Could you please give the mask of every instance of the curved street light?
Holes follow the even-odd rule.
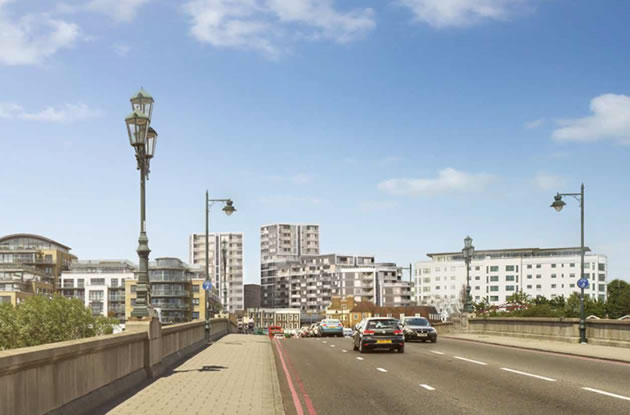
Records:
[[[468,235],[464,240],[465,245],[463,250],[462,250],[466,267],[466,297],[464,307],[464,312],[469,313],[473,313],[472,300],[470,293],[471,291],[470,282],[470,264],[474,250],[474,246],[472,245],[473,239]]]

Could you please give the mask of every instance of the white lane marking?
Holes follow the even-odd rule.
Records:
[[[443,352],[435,351],[431,351],[432,353],[440,355],[444,355],[444,354]]]
[[[434,391],[436,389],[430,386],[431,385],[423,384],[418,385],[425,389],[430,391]]]
[[[455,359],[457,359],[481,365],[487,365],[487,363],[474,360],[473,360],[458,356],[454,356]]]
[[[522,375],[536,378],[547,381],[554,382],[557,380],[550,378],[525,372],[507,368],[501,368],[501,370],[502,370]]]
[[[332,347],[334,348],[336,346],[334,344],[329,346]]]
[[[347,350],[343,349],[342,348],[342,352],[347,353],[345,352],[349,352]]]
[[[612,397],[624,400],[626,400],[630,401],[630,397],[619,395],[612,393],[599,390],[588,387],[582,387],[582,389],[593,392]]]
[[[361,357],[356,357],[357,360],[363,361],[365,359]]]
[[[378,371],[386,373],[387,371],[386,369],[382,368],[377,368]]]
[[[322,343],[326,344],[328,342],[326,341],[322,341]]]

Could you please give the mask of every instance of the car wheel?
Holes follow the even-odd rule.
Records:
[[[433,343],[437,343],[437,337],[433,339],[432,342]]]
[[[398,350],[399,353],[404,353],[404,345],[403,347],[399,347]]]
[[[364,348],[362,343],[360,341],[359,346],[359,351],[360,353],[364,353],[367,351]]]

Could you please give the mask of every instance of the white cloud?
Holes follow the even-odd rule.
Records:
[[[563,177],[551,175],[544,173],[540,173],[535,176],[533,181],[535,186],[541,190],[548,191],[559,191],[559,188],[565,185],[566,181]]]
[[[132,21],[135,17],[139,8],[151,0],[92,0],[86,6],[88,10],[96,11],[110,16],[116,20],[126,22]]]
[[[0,118],[9,119],[16,119],[36,121],[62,123],[66,123],[85,120],[97,117],[103,114],[101,111],[90,109],[87,105],[83,104],[76,105],[70,104],[66,104],[58,108],[52,107],[48,107],[41,111],[32,113],[25,111],[21,105],[9,102],[0,102]]]
[[[13,0],[0,0],[0,64],[11,65],[18,65],[37,64],[61,49],[71,47],[78,38],[80,30],[76,24],[48,17],[44,15],[26,15],[19,17],[8,16],[4,7]]]
[[[554,131],[552,137],[559,141],[578,141],[589,142],[607,139],[615,140],[623,144],[630,144],[630,96],[613,94],[604,94],[592,99],[590,105],[592,115],[583,118],[563,120],[557,122],[562,126]]]
[[[544,125],[545,120],[541,118],[542,119],[533,120],[525,123],[525,127],[528,129],[533,129],[538,128]]]
[[[289,47],[291,42],[302,39],[312,40],[327,39],[343,44],[359,38],[374,27],[373,10],[369,8],[357,9],[345,12],[338,11],[334,6],[334,0],[191,0],[185,6],[183,10],[192,17],[191,33],[199,42],[208,43],[216,47],[228,47],[257,50],[271,57],[279,56]]]
[[[115,53],[120,57],[126,57],[130,50],[131,49],[129,45],[123,44],[115,44],[113,47]]]
[[[386,180],[378,184],[378,189],[388,194],[397,195],[426,196],[445,193],[472,193],[485,190],[494,180],[493,176],[486,174],[473,174],[462,172],[452,168],[447,168],[439,171],[438,178],[398,178]]]
[[[512,16],[523,11],[529,0],[398,0],[398,3],[411,9],[415,16],[416,20],[427,23],[432,26],[437,28],[452,27],[464,27],[487,20],[507,20]]]

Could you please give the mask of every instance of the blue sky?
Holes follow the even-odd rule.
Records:
[[[71,246],[79,258],[136,258],[139,180],[123,121],[129,109],[128,97],[142,85],[157,98],[152,123],[160,135],[148,189],[148,232],[153,256],[188,257],[187,235],[204,230],[204,191],[217,198],[232,197],[239,212],[228,218],[215,207],[211,216],[211,230],[245,232],[246,282],[258,282],[259,225],[278,222],[321,224],[321,251],[371,255],[403,265],[424,259],[427,252],[460,250],[468,233],[478,249],[579,245],[579,207],[572,199],[561,214],[548,207],[556,192],[577,192],[582,181],[586,186],[586,244],[609,258],[610,276],[630,280],[630,226],[627,218],[630,144],[629,3],[625,0],[201,0],[174,2],[163,0],[16,1],[0,0],[0,141],[2,192],[0,234],[24,232],[41,234]]]

